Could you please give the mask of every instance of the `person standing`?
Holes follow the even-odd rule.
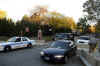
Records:
[[[89,53],[93,53],[95,51],[97,43],[96,38],[92,37],[90,37],[89,46]]]
[[[42,32],[40,28],[38,31],[38,40],[42,40]]]
[[[100,38],[98,41],[98,51],[100,54]]]

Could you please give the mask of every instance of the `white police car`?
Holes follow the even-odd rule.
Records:
[[[80,45],[85,44],[83,45],[88,45],[88,44],[90,40],[89,36],[81,36],[76,40],[76,44]]]
[[[36,40],[30,40],[29,38],[25,37],[13,37],[9,39],[7,40],[9,41],[0,43],[0,51],[10,51],[10,50],[24,47],[28,47],[31,48],[33,44],[34,46],[36,44],[35,41]]]

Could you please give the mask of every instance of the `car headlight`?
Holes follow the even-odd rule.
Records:
[[[56,55],[53,57],[57,58],[61,58],[65,56],[63,55]]]
[[[42,55],[44,55],[44,52],[42,51],[39,53]]]

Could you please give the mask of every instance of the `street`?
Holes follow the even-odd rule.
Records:
[[[83,65],[79,57],[80,56],[75,56],[70,59],[69,60],[66,64],[53,63],[49,63],[45,62],[42,60],[41,61],[40,54],[39,55],[40,51],[45,47],[43,46],[36,46],[32,48],[26,48],[15,50],[8,52],[4,53],[6,52],[0,52],[0,66],[83,66]]]

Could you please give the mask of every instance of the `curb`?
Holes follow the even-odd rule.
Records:
[[[81,51],[79,55],[80,59],[83,63],[85,66],[100,66],[100,60],[94,56],[90,54],[90,55],[85,52],[86,51]]]
[[[86,65],[84,66],[93,66],[89,63],[88,62],[84,57],[80,55],[81,56],[79,56],[81,60],[83,63],[84,64]]]

